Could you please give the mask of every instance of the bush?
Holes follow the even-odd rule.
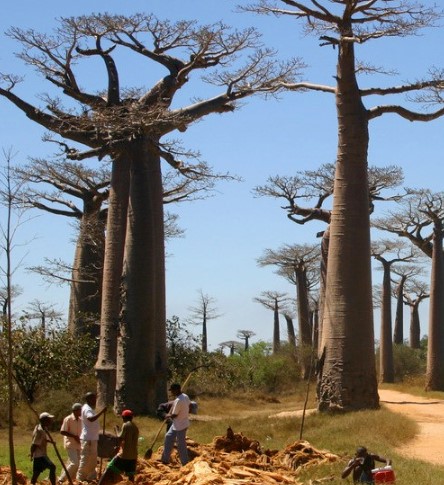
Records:
[[[13,329],[13,370],[19,390],[24,394],[29,402],[33,403],[37,395],[51,390],[66,390],[72,388],[72,383],[78,378],[91,373],[94,366],[97,342],[89,336],[74,336],[64,329],[52,329],[47,335],[38,327],[33,327],[21,322],[20,327]],[[6,379],[5,373],[2,374],[2,382]]]
[[[191,384],[193,394],[204,394],[210,396],[228,396],[238,392],[259,391],[265,393],[276,393],[295,388],[296,384],[300,382],[300,368],[291,352],[283,351],[275,355],[269,355],[268,349],[269,345],[263,341],[253,345],[247,350],[231,356],[226,356],[221,352],[214,352],[201,355],[202,361],[205,363],[202,370],[197,370]]]
[[[393,347],[394,361],[395,379],[402,382],[405,378],[417,375],[424,375],[426,370],[426,355],[423,349],[413,349],[405,345],[395,344]]]

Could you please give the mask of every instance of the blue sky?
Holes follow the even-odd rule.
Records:
[[[239,175],[244,182],[220,182],[212,198],[171,208],[180,215],[179,225],[185,230],[185,237],[167,243],[167,314],[185,319],[189,314],[189,307],[196,304],[200,290],[214,298],[221,317],[208,324],[209,349],[216,349],[220,342],[235,339],[238,329],[253,330],[256,334],[252,341],[272,339],[272,314],[252,300],[263,291],[270,290],[294,294],[294,288],[273,273],[271,268],[257,268],[256,260],[267,247],[275,249],[284,244],[316,242],[315,235],[323,226],[318,224],[299,226],[287,220],[277,201],[254,197],[251,189],[264,183],[269,175],[290,175],[299,170],[312,169],[334,161],[336,152],[336,121],[333,95],[318,93],[287,93],[278,100],[249,99],[235,113],[209,116],[180,136],[185,146],[198,151],[215,170]],[[44,5],[28,0],[5,4],[0,22],[2,34],[11,25],[48,32],[57,25],[54,18],[101,12],[120,13],[151,12],[169,20],[194,19],[206,24],[220,20],[240,28],[254,25],[264,33],[264,41],[278,50],[283,59],[293,56],[303,58],[307,66],[303,79],[320,84],[332,84],[337,52],[328,47],[320,47],[317,38],[303,36],[301,22],[235,13],[236,0],[135,0],[131,1],[103,0],[68,2],[46,0]],[[370,131],[369,163],[380,166],[396,164],[404,167],[405,185],[441,191],[444,172],[444,119],[426,123],[413,123],[388,115],[371,122]],[[49,287],[36,276],[24,271],[27,266],[41,264],[45,256],[72,261],[74,232],[68,221],[55,216],[34,213],[35,217],[21,226],[16,236],[15,263],[21,262],[14,275],[14,282],[23,288],[23,293],[16,303],[18,311],[36,298],[62,309],[67,307],[68,289],[54,286]],[[362,79],[362,87],[396,85],[424,77],[431,66],[439,66],[443,59],[436,48],[444,43],[444,29],[425,29],[421,36],[380,40],[357,48],[358,58],[398,71],[395,77],[368,76]],[[53,147],[40,141],[44,132],[4,99],[0,99],[0,146],[16,153],[15,162],[26,162],[28,157],[51,156]],[[35,95],[49,89],[12,55],[18,46],[2,35],[0,58],[0,72],[26,74],[25,81],[16,91],[29,102],[40,104]],[[185,106],[193,96],[199,95],[202,84],[193,79],[182,100]],[[404,102],[403,98],[365,99],[367,108],[378,104]],[[127,69],[125,84],[141,83],[135,72]],[[427,315],[425,307],[422,312],[422,334],[427,331]],[[85,84],[95,79],[98,74],[94,72],[83,80]],[[374,283],[380,283],[381,273],[375,272]],[[281,321],[282,335],[285,339],[285,322]],[[406,335],[408,335],[408,312],[406,308]],[[377,335],[379,322],[377,312],[375,320]]]

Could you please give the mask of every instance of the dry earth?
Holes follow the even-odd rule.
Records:
[[[444,400],[439,400],[427,399],[396,391],[379,389],[380,403],[395,412],[398,412],[412,419],[418,423],[419,427],[419,433],[413,440],[397,450],[401,454],[407,457],[419,459],[440,465],[444,465],[444,454],[442,450],[442,445],[444,434]]]

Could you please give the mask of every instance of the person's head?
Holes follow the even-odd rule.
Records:
[[[87,392],[85,396],[85,400],[88,405],[92,407],[95,407],[97,399],[97,397],[95,393],[93,392]]]
[[[128,409],[126,409],[122,411],[121,416],[124,422],[130,421],[132,420],[134,416],[132,411]]]
[[[355,456],[358,458],[364,458],[366,457],[368,453],[366,447],[362,446],[358,446],[356,450]]]
[[[42,412],[39,416],[39,420],[41,425],[45,428],[49,426],[52,422],[54,418],[54,416],[47,412]]]
[[[79,417],[81,415],[82,405],[81,403],[74,403],[72,406],[72,411],[74,415],[74,416]]]
[[[181,390],[181,385],[177,383],[172,383],[169,389],[169,391],[175,396],[176,396],[180,395],[182,391]]]

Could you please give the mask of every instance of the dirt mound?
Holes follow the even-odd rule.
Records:
[[[177,455],[173,453],[171,465],[166,466],[159,461],[161,449],[148,461],[140,459],[135,483],[148,485],[155,483],[161,485],[184,484],[202,485],[223,484],[237,485],[246,484],[266,484],[287,483],[298,484],[296,478],[301,469],[305,467],[327,462],[335,461],[340,458],[333,454],[315,449],[307,441],[297,441],[282,450],[263,450],[258,441],[249,439],[240,433],[235,433],[229,427],[226,435],[215,437],[211,444],[203,445],[188,439],[187,444],[191,460],[186,466],[180,467]]]

